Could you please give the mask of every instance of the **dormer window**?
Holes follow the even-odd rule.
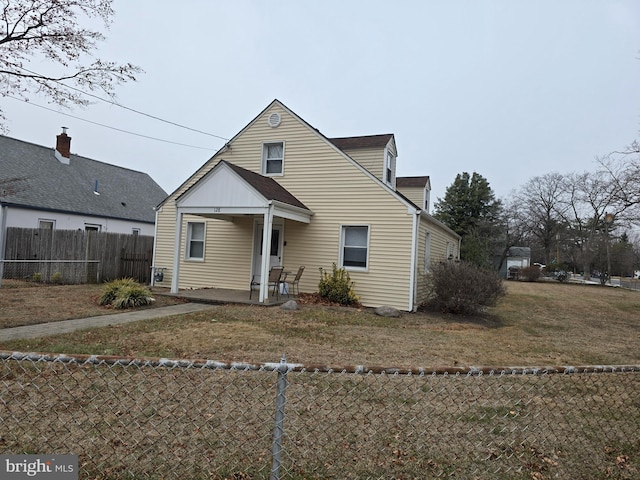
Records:
[[[284,146],[283,142],[279,142],[275,143],[267,143],[263,144],[263,151],[262,170],[264,175],[283,175],[284,150]]]
[[[427,188],[425,188],[424,191],[424,210],[428,213],[429,213],[430,205],[430,190]]]
[[[388,149],[385,154],[385,182],[390,186],[395,189],[395,177],[396,159],[393,153]]]

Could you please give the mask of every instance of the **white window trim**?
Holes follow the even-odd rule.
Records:
[[[273,141],[263,142],[262,147],[262,156],[261,167],[262,175],[270,177],[279,176],[283,176],[285,167],[284,165],[285,161],[285,141]],[[282,165],[281,172],[277,173],[267,173],[267,147],[271,145],[282,145]]]
[[[391,187],[395,189],[396,182],[395,161],[396,157],[393,152],[389,148],[385,151],[384,174],[383,172],[384,178],[384,182]],[[391,179],[387,178],[388,171],[392,172],[391,173]]]
[[[370,264],[370,246],[371,226],[368,224],[341,224],[340,229],[340,243],[339,264],[339,268],[343,268],[348,271],[367,272]],[[346,266],[344,264],[345,231],[345,229],[352,227],[367,227],[366,263],[366,267]]]
[[[85,227],[84,230],[87,231],[96,231],[101,232],[102,230],[102,225],[100,224],[85,223],[84,226]]]
[[[205,257],[206,235],[206,222],[200,221],[188,221],[186,227],[187,235],[185,247],[185,260],[189,261],[198,262],[204,262]],[[192,229],[191,224],[202,224],[204,227],[203,231],[202,246],[202,257],[194,257],[190,256],[191,250],[191,241]],[[194,241],[200,241],[199,239]]]
[[[425,274],[429,272],[430,271],[431,259],[431,234],[430,232],[426,232],[425,239],[425,249],[424,268],[424,272]]]
[[[39,218],[38,221],[38,227],[36,228],[45,228],[47,227],[42,227],[41,224],[42,222],[49,223],[52,225],[51,229],[55,231],[56,221],[53,219]]]
[[[426,213],[431,213],[429,212],[430,208],[430,190],[426,188],[424,190],[423,199],[424,211],[425,209]]]

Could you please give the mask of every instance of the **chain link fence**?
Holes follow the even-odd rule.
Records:
[[[314,367],[280,363],[254,365],[87,356],[46,355],[3,352],[0,356],[0,426],[0,454],[78,454],[81,479],[375,479],[446,478],[511,479],[640,478],[640,366],[529,369],[517,368],[414,370]]]

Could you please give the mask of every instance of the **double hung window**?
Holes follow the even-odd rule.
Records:
[[[341,234],[341,267],[349,269],[367,269],[368,265],[369,237],[369,226],[343,226]]]
[[[205,227],[205,223],[201,222],[188,222],[187,227],[187,259],[192,260],[204,260]]]
[[[263,175],[283,175],[284,150],[284,146],[283,142],[278,142],[276,143],[267,143],[263,145]]]

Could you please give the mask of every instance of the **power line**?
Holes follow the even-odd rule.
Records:
[[[140,137],[167,143],[186,147],[211,151],[215,151],[216,149],[180,143],[133,132],[127,130],[121,129],[86,119],[66,113],[28,101],[9,95],[6,97],[17,100],[36,107],[73,118],[82,121],[117,131]]]
[[[149,114],[143,112],[123,105],[117,102],[112,101],[84,91],[66,84],[57,80],[52,80],[64,87],[78,92],[82,94],[99,100],[104,102],[153,119],[201,134],[217,138],[222,140],[229,141],[230,139],[186,126]],[[17,67],[35,75],[43,76],[38,73],[22,67]]]

